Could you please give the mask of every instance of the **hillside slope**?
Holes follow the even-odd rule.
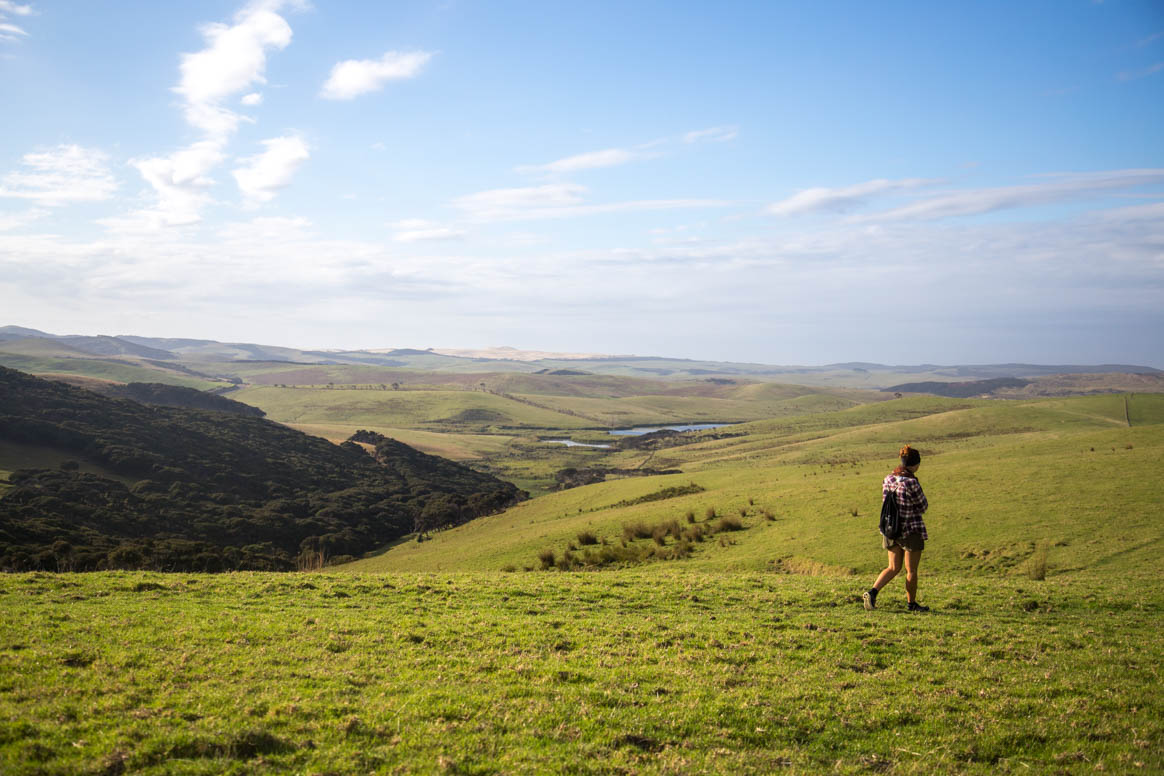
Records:
[[[410,531],[421,516],[444,523],[470,519],[523,497],[515,486],[397,443],[373,457],[355,443],[339,446],[260,418],[215,412],[152,406],[114,399],[0,367],[0,440],[8,449],[25,447],[43,461],[47,448],[64,456],[57,470],[25,469],[12,472],[0,503],[0,569],[131,567],[171,569],[293,568],[298,557],[361,553]],[[99,471],[81,471],[80,461]]]
[[[729,438],[700,438],[652,453],[650,466],[682,469],[682,474],[610,481],[538,497],[505,512],[441,534],[429,542],[400,544],[379,555],[343,568],[355,571],[383,571],[540,569],[543,554],[552,551],[556,567],[601,568],[633,563],[678,563],[693,571],[776,570],[844,574],[873,572],[885,562],[876,531],[881,479],[895,463],[895,451],[906,441],[922,449],[923,464],[919,474],[930,500],[926,568],[970,574],[1023,574],[1037,555],[1045,556],[1050,574],[1111,569],[1134,575],[1164,573],[1164,498],[1158,489],[1159,472],[1164,470],[1164,394],[1135,394],[1125,415],[1124,397],[1115,395],[1020,402],[981,401],[912,397],[839,411],[737,426]],[[739,530],[717,532],[724,516],[739,521]],[[653,537],[653,528],[677,522],[676,531]],[[639,524],[647,529],[641,539],[629,536]],[[622,550],[638,547],[633,558]]]

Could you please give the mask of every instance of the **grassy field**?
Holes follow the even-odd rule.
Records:
[[[281,422],[356,425],[378,424],[387,426],[456,432],[520,428],[548,429],[579,428],[594,424],[590,421],[515,401],[483,391],[451,390],[403,390],[282,388],[269,386],[248,388],[230,393],[230,398],[261,408],[272,418]]]
[[[221,383],[172,371],[137,365],[133,363],[111,359],[24,355],[0,351],[0,365],[38,375],[55,374],[97,378],[119,382],[155,382],[194,388],[202,390],[221,386]]]
[[[307,391],[249,388],[315,433],[341,439],[356,422],[457,451],[476,465],[502,465],[535,481],[564,461],[682,468],[683,474],[620,479],[545,495],[421,542],[408,540],[325,574],[38,574],[0,575],[0,774],[386,774],[1153,773],[1164,773],[1164,643],[1158,635],[1164,616],[1164,394],[1006,402],[912,397],[842,408],[814,398],[792,415],[752,422],[655,451],[550,450],[531,426],[506,435],[428,432],[422,425],[454,408],[548,412],[519,402],[491,405],[407,404],[428,391]],[[907,440],[924,452],[920,476],[931,504],[919,593],[930,614],[906,613],[900,579],[885,590],[874,613],[862,609],[859,596],[885,561],[875,529],[880,481]],[[627,539],[627,528],[670,523],[703,534],[682,552],[673,534]],[[625,542],[641,561],[585,565]],[[369,401],[366,416],[349,416],[356,398]],[[388,406],[409,423],[384,424]],[[485,392],[448,392],[508,402]]]
[[[1160,772],[1164,765],[1164,688],[1158,675],[1164,652],[1158,633],[1164,598],[1159,577],[1128,589],[1076,580],[945,579],[932,585],[941,606],[928,616],[908,615],[895,602],[865,613],[850,580],[757,573],[713,574],[668,570],[655,573],[568,574],[282,575],[13,575],[0,577],[0,770],[7,774],[540,773],[1029,773]]]
[[[731,543],[700,542],[682,564],[702,571],[772,569],[788,564],[825,567],[837,573],[872,573],[883,563],[875,532],[881,479],[894,464],[896,449],[907,440],[924,452],[920,478],[933,506],[926,520],[932,538],[925,555],[927,567],[958,574],[1020,574],[1034,556],[1046,556],[1050,575],[1115,565],[1164,571],[1164,499],[1159,488],[1159,472],[1164,470],[1164,423],[1126,426],[1121,396],[1096,396],[1027,402],[965,401],[917,397],[780,421],[747,424],[732,430],[744,435],[661,450],[650,457],[652,465],[681,467],[683,475],[617,480],[545,495],[500,514],[433,536],[429,542],[406,542],[351,566],[352,571],[436,571],[537,566],[537,554],[547,548],[562,554],[582,531],[620,546],[624,525],[641,522],[652,526],[672,519],[686,525],[688,511],[704,524],[709,507],[719,515],[737,515],[746,529],[733,534]],[[702,492],[625,506],[617,505],[693,481]],[[1162,418],[1164,395],[1139,395],[1133,399],[1144,418]],[[628,452],[606,457],[607,462],[631,466],[649,454]]]
[[[570,376],[509,374],[452,375],[400,370],[378,382],[358,384],[294,383],[339,376],[368,378],[378,368],[252,364],[244,379],[266,381],[230,393],[231,398],[262,408],[270,419],[334,440],[343,440],[362,427],[374,430],[430,453],[472,462],[475,467],[514,482],[537,495],[552,489],[555,473],[567,467],[612,466],[635,468],[644,464],[642,455],[617,456],[611,451],[566,447],[545,443],[550,438],[602,444],[614,442],[605,429],[696,422],[743,422],[766,418],[789,418],[883,402],[888,397],[863,391],[810,389],[773,383],[695,380],[669,382],[597,375]]]

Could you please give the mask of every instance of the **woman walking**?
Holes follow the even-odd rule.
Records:
[[[928,508],[928,503],[916,475],[921,459],[920,452],[906,444],[900,451],[901,464],[885,478],[882,488],[883,498],[896,498],[902,526],[901,535],[895,539],[882,537],[883,548],[888,551],[888,565],[879,575],[872,588],[863,594],[864,607],[868,610],[875,609],[878,592],[902,571],[903,559],[907,577],[905,585],[909,612],[926,612],[930,609],[917,603],[917,576],[921,553],[928,535],[922,516]]]

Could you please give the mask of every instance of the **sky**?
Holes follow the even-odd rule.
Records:
[[[1158,0],[699,2],[637,0],[608,2],[273,0],[222,2],[0,0],[0,322],[64,334],[137,334],[313,348],[492,347],[793,364],[1124,363],[1164,368],[1164,4]]]

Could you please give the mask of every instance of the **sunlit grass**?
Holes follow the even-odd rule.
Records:
[[[1065,580],[942,579],[928,586],[934,613],[912,616],[888,594],[876,613],[862,610],[853,580],[771,574],[697,574],[656,569],[652,572],[348,576],[235,574],[218,576],[123,574],[0,576],[0,768],[5,774],[160,773],[771,773],[775,771],[1025,773],[1158,772],[1164,765],[1164,692],[1153,674],[1164,654],[1157,632],[1164,600],[1159,580],[1129,588]]]

